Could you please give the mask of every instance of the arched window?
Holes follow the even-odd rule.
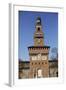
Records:
[[[37,30],[40,31],[40,27],[38,27]]]

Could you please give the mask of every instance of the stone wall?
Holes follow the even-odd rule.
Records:
[[[30,72],[30,61],[19,61],[19,77],[20,79],[23,78],[21,79],[26,78],[30,78],[31,73]],[[47,76],[52,77],[58,77],[58,60],[53,60],[55,61],[50,60],[49,63],[49,75]],[[35,68],[36,65],[37,63],[37,65],[40,64],[35,62],[33,64]],[[41,63],[41,66],[45,64],[45,61],[43,64],[41,61],[40,65]],[[32,64],[32,63],[31,62],[31,64]],[[45,71],[46,73],[46,70]],[[36,63],[36,64],[35,64],[35,63]]]

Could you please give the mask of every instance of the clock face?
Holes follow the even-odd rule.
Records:
[[[42,42],[40,41],[42,40],[38,39],[38,43]]]
[[[47,60],[47,56],[42,56],[42,60]]]

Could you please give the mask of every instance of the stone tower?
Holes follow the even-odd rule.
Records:
[[[34,46],[43,46],[44,44],[44,35],[42,31],[41,18],[39,16],[36,21],[36,30],[34,36]]]
[[[39,16],[36,20],[36,24],[35,27],[36,29],[34,35],[34,44],[35,45],[31,46],[28,47],[30,59],[30,65],[29,78],[36,78],[49,77],[49,63],[48,59],[49,49],[50,47],[49,46],[45,46],[44,42],[45,44],[44,39],[44,34],[42,30],[42,24],[41,19]]]

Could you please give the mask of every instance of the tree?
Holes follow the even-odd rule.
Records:
[[[54,60],[58,60],[58,49],[55,47],[51,49],[51,59]]]

